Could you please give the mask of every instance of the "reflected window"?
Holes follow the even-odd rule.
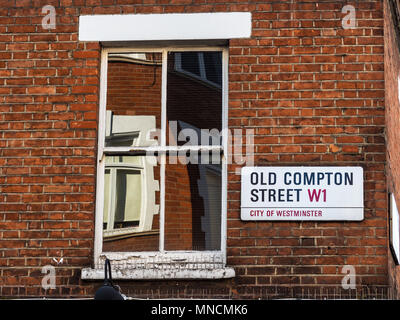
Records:
[[[183,145],[189,142],[189,139],[179,139],[179,135],[183,137],[187,133],[192,133],[191,145],[221,145],[222,140],[213,140],[210,144],[210,139],[204,139],[204,133],[209,132],[211,136],[222,136],[222,92],[219,85],[210,85],[205,73],[207,69],[216,69],[217,74],[222,74],[222,56],[221,52],[169,52],[168,57],[167,90],[167,105],[166,110],[170,135],[167,136],[167,145]],[[201,77],[195,76],[182,69],[181,63],[184,56],[185,60],[185,65],[187,68],[190,64],[197,65],[199,61],[202,61],[200,71]],[[204,56],[212,56],[220,63],[206,63],[203,60]],[[195,71],[193,66],[190,70]],[[192,131],[196,129],[196,134]]]
[[[153,165],[143,156],[105,156],[104,183],[103,231],[104,248],[109,248],[109,251],[129,251],[158,250],[159,232],[159,222],[157,218],[159,209],[157,196],[159,189],[159,167]],[[138,239],[139,236],[144,237],[146,236],[152,240],[148,246],[143,247],[141,243],[143,239]]]
[[[104,188],[105,192],[104,197],[104,218],[103,229],[107,231],[111,231],[124,228],[139,226],[142,208],[142,198],[146,195],[142,195],[142,179],[144,179],[143,168],[135,163],[130,163],[125,159],[126,162],[122,162],[123,158],[129,158],[133,160],[133,157],[106,157],[105,181]],[[115,161],[116,158],[121,161]]]
[[[222,84],[222,59],[221,52],[206,52],[179,52],[175,53],[175,70],[195,78],[211,85],[221,88]]]

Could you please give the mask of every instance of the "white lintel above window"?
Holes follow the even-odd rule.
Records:
[[[251,13],[247,12],[232,12],[228,13],[202,13],[180,14],[136,14],[114,15],[88,15],[79,17],[79,41],[127,41],[198,40],[213,40],[224,39],[247,38],[251,36]]]

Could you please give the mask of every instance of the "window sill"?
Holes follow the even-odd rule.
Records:
[[[235,276],[235,272],[233,268],[227,267],[203,269],[194,269],[174,267],[175,268],[158,269],[154,268],[146,269],[135,268],[131,269],[121,269],[112,271],[112,278],[116,280],[154,280],[156,279],[165,280],[200,279],[223,279],[232,278]],[[104,279],[104,269],[99,269],[83,268],[81,274],[81,279],[86,280],[100,280]]]
[[[111,261],[112,279],[129,280],[171,280],[194,279],[225,279],[235,277],[235,272],[233,268],[226,266],[223,253],[220,251],[203,251],[201,252],[191,251],[189,252],[143,252],[139,253],[127,252],[108,252],[102,253],[93,268],[83,268],[81,271],[81,279],[86,280],[97,280],[104,279],[104,264],[106,257]]]

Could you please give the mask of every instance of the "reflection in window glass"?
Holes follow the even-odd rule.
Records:
[[[198,54],[197,52],[184,52],[180,54],[180,57],[181,69],[201,77]]]
[[[104,182],[105,187],[104,198],[103,220],[103,229],[107,229],[108,227],[110,207],[110,186],[111,188],[110,179],[110,169],[106,169],[105,171]]]
[[[221,87],[222,85],[222,56],[221,52],[204,52],[203,54],[205,71],[207,80],[216,84]]]
[[[106,121],[106,139],[105,143],[106,147],[131,146],[147,146],[154,145],[155,134],[155,130],[161,126],[161,68],[162,62],[161,53],[110,53],[108,59],[107,92]]]
[[[106,156],[105,161],[103,225],[103,247],[105,251],[151,251],[158,250],[159,246],[159,220],[158,216],[159,204],[159,187],[158,183],[160,176],[159,167],[152,165],[146,161],[146,157],[140,156]]]
[[[167,160],[166,170],[165,209],[165,250],[220,250],[221,238],[221,164],[214,165],[190,164],[185,165],[178,162],[177,164],[168,164],[172,161]]]
[[[116,169],[116,203],[114,225],[114,229],[119,228],[138,226],[139,224],[141,213],[142,183],[141,184],[142,176],[142,172],[139,170]]]
[[[208,130],[221,132],[222,126],[222,90],[216,86],[211,85],[206,76],[207,71],[211,77],[218,78],[222,73],[222,57],[221,52],[169,52],[168,57],[167,94],[167,117],[170,135],[167,135],[167,143],[171,145],[182,145],[187,143],[187,140],[179,139],[179,133],[186,129],[195,130],[198,137],[197,141],[191,141],[193,145],[210,144],[201,141],[200,134],[201,130]],[[180,68],[179,61],[179,57],[185,57],[186,65],[191,58],[193,65],[198,63],[200,57],[202,57],[200,77],[192,74],[186,69]],[[204,55],[207,59],[203,59]]]
[[[144,177],[144,167],[142,161],[142,157],[126,156],[108,156],[105,161],[106,163],[104,187],[104,230],[109,231],[130,227],[134,227],[139,225],[142,209],[142,180]]]
[[[185,250],[204,251],[221,250],[222,138],[222,55],[220,51],[167,52],[166,85],[165,99],[163,106],[166,117],[166,144],[171,146],[176,145],[211,145],[219,147],[211,149],[203,148],[200,154],[193,150],[189,151],[185,163],[173,157],[178,152],[172,148],[167,151],[155,148],[158,155],[162,153],[167,159],[165,166],[148,160],[156,158],[144,152],[145,147],[160,145],[156,135],[151,136],[151,132],[156,133],[156,128],[161,128],[162,101],[161,88],[162,54],[149,52],[141,53],[109,53],[108,58],[107,95],[104,144],[102,167],[104,171],[103,252],[159,251],[160,242],[165,251]],[[164,197],[160,200],[160,186],[161,176],[164,184],[162,188]],[[160,205],[162,209],[163,229],[160,233]],[[160,234],[165,234],[162,240]]]

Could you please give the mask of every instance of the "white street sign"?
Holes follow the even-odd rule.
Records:
[[[241,174],[241,219],[251,221],[299,221],[303,220],[314,221],[360,221],[364,219],[363,178],[363,169],[359,167],[243,167]]]

